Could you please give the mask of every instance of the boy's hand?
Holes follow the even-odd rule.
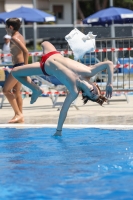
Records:
[[[52,136],[62,136],[62,130],[56,130],[56,133]]]
[[[107,98],[111,98],[112,96],[113,86],[110,84],[106,86],[106,96]]]

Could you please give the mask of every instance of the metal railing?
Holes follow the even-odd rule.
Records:
[[[89,66],[89,65],[93,65],[99,62],[102,62],[106,60],[110,60],[113,61],[114,65],[114,83],[113,81],[114,86],[114,90],[119,91],[133,91],[133,38],[129,37],[125,37],[127,38],[110,38],[100,39],[96,39],[96,48],[95,52],[89,53],[85,55],[83,60],[81,61],[80,59],[80,61]],[[105,89],[105,84],[107,77],[106,71],[101,73],[100,72],[96,78],[96,81],[100,83],[99,84],[104,91]],[[42,52],[33,52],[29,55],[32,56],[32,62],[34,62],[34,60],[39,60],[41,55],[42,55]],[[64,56],[73,56],[71,49],[68,48],[63,50],[61,49],[57,49],[60,50]]]
[[[79,61],[81,62],[89,66],[89,65],[93,65],[99,62],[103,62],[107,60],[111,60],[113,62],[114,66],[114,79],[113,83],[114,87],[114,90],[119,91],[133,91],[133,38],[129,37],[125,38],[110,38],[100,39],[96,39],[96,48],[95,52],[88,53],[83,57],[85,58]],[[106,71],[100,73],[96,76],[96,80],[99,84],[104,91],[106,86],[106,84],[105,83],[107,79],[107,75]],[[72,55],[71,52],[67,51],[69,55]]]
[[[107,60],[107,59],[112,61],[114,64],[114,89],[121,90],[133,90],[133,38],[129,37],[125,38],[109,38],[104,40],[104,41],[100,39],[96,40],[97,44],[97,48],[101,48],[101,52],[95,52],[95,56],[101,61]],[[103,73],[100,74],[103,75]]]

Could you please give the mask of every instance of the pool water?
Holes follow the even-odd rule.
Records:
[[[63,129],[63,137],[53,137],[52,135],[56,129],[52,128],[0,128],[0,200],[31,200],[54,199],[62,200],[83,199],[102,199],[109,200],[133,199],[133,130],[120,130],[93,128],[71,129],[67,128]]]

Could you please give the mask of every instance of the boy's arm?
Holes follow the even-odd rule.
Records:
[[[61,109],[58,122],[56,133],[55,132],[54,136],[59,136],[63,135],[61,134],[62,130],[62,127],[66,118],[68,110],[72,102],[77,98],[78,94],[78,92],[74,94],[74,91],[73,93],[69,93],[66,98]]]
[[[21,40],[15,37],[14,38],[13,36],[12,41],[16,46],[20,48],[23,53],[24,59],[24,63],[27,64],[28,64],[28,60],[29,54],[28,50],[25,45],[25,44],[22,43]]]
[[[90,67],[91,71],[90,75],[91,77],[95,75],[99,72],[105,70],[107,70],[108,78],[107,85],[110,84],[114,83],[113,82],[113,75],[114,67],[112,62],[110,61],[106,62],[101,62],[97,64],[95,64],[95,65]]]
[[[113,84],[113,76],[114,66],[112,62],[110,61],[106,61],[108,62],[101,62],[93,66],[91,66],[91,71],[90,75],[91,77],[95,75],[99,72],[105,70],[107,70],[108,78],[106,89],[106,96],[107,98],[112,96]]]

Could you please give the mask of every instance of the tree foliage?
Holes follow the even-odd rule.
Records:
[[[122,0],[124,1],[120,0],[115,0],[114,2],[114,6],[118,7],[127,8],[132,10],[133,8],[133,0]]]
[[[78,19],[82,19],[91,15],[92,14],[93,14],[98,11],[109,7],[110,3],[110,1],[108,0],[77,0],[78,4]],[[133,0],[113,0],[113,6],[118,7],[127,8],[133,10]]]

